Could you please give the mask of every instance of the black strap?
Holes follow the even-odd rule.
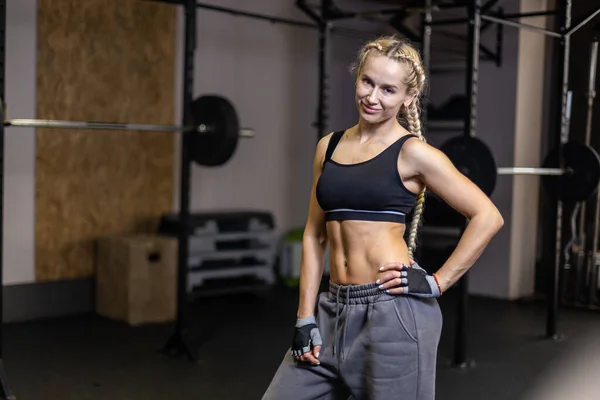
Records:
[[[401,149],[405,142],[409,139],[415,137],[415,138],[419,138],[417,135],[410,133],[404,136],[398,141],[398,145],[400,146],[400,150]]]
[[[338,144],[342,137],[345,131],[337,131],[332,134],[332,135],[329,142],[325,157],[324,162],[326,162],[331,159],[333,153]]]

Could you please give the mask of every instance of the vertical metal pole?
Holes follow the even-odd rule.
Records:
[[[2,360],[3,354],[3,289],[3,258],[4,250],[3,252],[4,243],[3,226],[4,220],[3,216],[4,204],[4,177],[5,173],[4,169],[5,131],[4,125],[6,104],[5,101],[5,75],[6,67],[5,63],[6,59],[6,0],[1,0],[0,3],[0,89],[0,114],[2,118],[0,126],[0,360]]]
[[[478,89],[479,67],[479,58],[481,19],[481,0],[473,0],[472,4],[468,6],[468,13],[469,17],[468,28],[468,42],[467,65],[466,95],[469,100],[469,111],[465,121],[464,135],[474,137],[476,136],[477,118]]]
[[[594,304],[597,300],[597,295],[598,285],[597,278],[598,272],[597,268],[598,260],[597,254],[598,248],[598,241],[600,225],[600,190],[596,194],[595,214],[594,218],[591,261],[588,267],[591,273],[589,275],[589,287],[588,300],[589,304]],[[591,142],[591,136],[593,113],[593,107],[595,96],[595,87],[597,66],[598,50],[598,40],[595,38],[591,45],[588,94],[587,93],[588,103],[585,142],[589,146]],[[585,232],[585,216],[584,212],[586,202],[582,203],[582,214],[580,224],[581,231]],[[583,241],[584,235],[580,235]]]
[[[589,305],[595,305],[598,300],[598,288],[599,284],[598,279],[599,269],[598,271],[600,259],[597,255],[598,249],[598,242],[600,231],[600,190],[596,194],[596,198],[593,236],[591,256],[589,258],[587,278],[588,288],[587,300]]]
[[[15,398],[8,386],[3,363],[3,329],[4,325],[3,314],[3,276],[3,253],[4,237],[3,233],[4,223],[3,213],[4,207],[4,177],[5,173],[4,166],[5,140],[5,131],[4,127],[5,113],[5,101],[6,47],[6,0],[0,0],[0,399],[14,400]]]
[[[588,82],[587,105],[587,115],[586,126],[585,143],[590,146],[591,140],[591,131],[593,110],[592,110],[594,102],[595,96],[595,92],[596,72],[597,68],[598,46],[598,40],[596,39],[590,44],[590,53],[589,76]]]
[[[561,200],[557,201],[556,220],[554,264],[552,274],[550,274],[550,289],[547,313],[546,332],[547,338],[558,339],[557,330],[557,320],[559,301],[559,293],[561,262],[563,205]],[[561,146],[568,141],[569,134],[568,103],[569,70],[570,42],[570,36],[561,38],[560,43],[562,50],[559,54],[558,65],[559,71],[558,75],[561,80],[558,93],[561,105],[560,120],[560,134],[558,146]],[[562,25],[561,30],[563,33],[571,27],[571,0],[558,0],[559,22],[560,20]],[[563,168],[564,162],[562,154],[560,150],[558,164],[559,168]]]
[[[481,26],[481,0],[474,0],[468,6],[468,42],[467,65],[466,94],[469,101],[469,109],[465,121],[464,136],[476,137],[478,90],[479,66],[480,32]],[[467,326],[468,294],[469,287],[468,282],[468,272],[460,280],[458,284],[459,290],[459,295],[457,305],[457,326],[455,340],[454,365],[463,368],[468,367],[473,364],[467,360]],[[466,220],[463,230],[469,222]]]
[[[576,253],[576,264],[574,270],[573,294],[572,298],[576,301],[580,300],[581,295],[580,291],[584,285],[580,284],[587,279],[590,271],[595,262],[594,260],[585,267],[585,255],[588,244],[585,226],[586,228],[587,201],[581,201],[579,220],[579,230],[578,235],[579,241]],[[589,146],[591,142],[591,131],[593,115],[593,107],[595,96],[595,84],[597,64],[598,46],[598,42],[596,39],[591,43],[590,50],[590,59],[588,80],[587,103],[587,111],[585,139],[585,144]],[[598,222],[597,217],[600,198],[600,193],[596,194],[596,206],[595,221],[593,233],[592,250],[592,254],[595,254],[598,231]]]
[[[328,91],[329,87],[328,62],[330,34],[329,9],[330,11],[332,0],[321,0],[321,19],[319,23],[318,35],[319,39],[318,68],[318,98],[317,121],[317,141],[327,134],[328,124]]]
[[[424,0],[424,12],[422,13],[421,30],[421,52],[422,64],[425,74],[431,79],[430,71],[431,61],[431,49],[432,19],[432,0]],[[427,110],[428,109],[427,104],[429,100],[429,94],[427,90],[421,98],[420,111],[421,127],[426,128],[427,126],[428,115]],[[415,258],[419,260],[422,254],[422,246],[417,246]],[[418,237],[418,241],[420,241],[421,232],[419,230]],[[424,132],[425,136],[428,132]]]
[[[432,0],[424,0],[424,7],[425,11],[422,15],[421,36],[421,43],[422,63],[426,74],[430,76],[431,56],[431,43],[432,25],[431,27],[432,19]],[[422,103],[421,112],[422,126],[427,126],[427,98]]]
[[[186,354],[190,360],[196,362],[198,358],[190,340],[188,309],[188,271],[189,245],[190,195],[190,175],[191,170],[190,137],[191,133],[184,131],[181,135],[180,162],[180,193],[178,245],[178,251],[177,310],[177,318],[175,326],[175,332],[165,346],[165,351],[174,355]],[[194,81],[194,60],[196,45],[196,7],[195,0],[186,0],[185,7],[184,49],[182,101],[182,125],[187,126],[191,121],[191,107],[193,99]]]
[[[189,240],[188,235],[190,199],[190,177],[191,173],[190,136],[190,132],[183,132],[181,137],[180,182],[180,226],[178,240],[178,270],[179,274],[178,285],[178,310],[177,329],[181,332],[188,327],[187,308],[187,288]],[[182,116],[182,123],[185,127],[191,120],[190,110],[193,99],[194,79],[194,63],[196,31],[196,14],[195,1],[187,0],[185,10],[185,31],[184,58]]]
[[[502,65],[503,57],[502,49],[503,49],[504,28],[504,24],[496,24],[496,52],[495,50],[496,56],[496,66],[500,67]],[[499,8],[498,13],[501,18],[505,10],[503,8]]]

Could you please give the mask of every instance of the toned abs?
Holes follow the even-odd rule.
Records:
[[[400,262],[409,266],[408,249],[403,237],[406,228],[404,224],[385,222],[357,221],[347,220],[349,221],[327,221],[327,234],[330,246],[330,277],[333,282],[344,285],[351,284],[355,285],[375,282],[379,277],[379,267],[385,263]]]

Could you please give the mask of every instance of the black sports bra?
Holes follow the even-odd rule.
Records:
[[[338,220],[351,220],[384,221],[404,223],[406,215],[412,210],[416,196],[405,187],[398,172],[397,163],[400,150],[407,139],[418,136],[410,134],[400,138],[376,156],[366,161],[353,164],[342,164],[335,162],[331,158],[336,147],[345,131],[337,131],[332,134],[326,153],[321,175],[316,185],[316,197],[320,206],[325,212],[327,221]]]

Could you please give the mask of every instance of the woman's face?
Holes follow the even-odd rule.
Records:
[[[362,70],[357,78],[356,87],[356,102],[360,117],[364,120],[370,123],[375,123],[384,121],[391,118],[396,118],[402,105],[408,106],[412,100],[412,96],[406,95],[406,85],[403,83],[406,75],[406,66],[382,55],[370,55],[365,61]]]

